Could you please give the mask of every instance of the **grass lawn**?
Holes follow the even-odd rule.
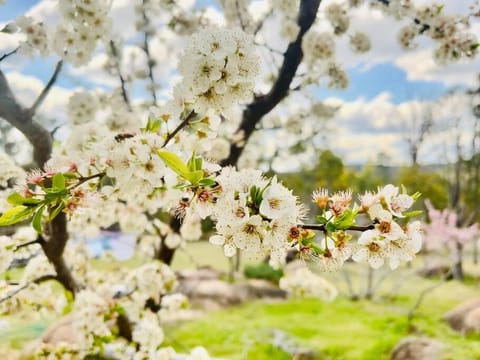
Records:
[[[270,304],[259,302],[251,303],[235,308],[210,313],[205,319],[191,322],[169,329],[168,338],[172,344],[179,344],[189,348],[203,343],[214,356],[237,360],[290,359],[288,355],[272,345],[272,334],[274,329],[279,329],[291,335],[300,345],[320,352],[320,359],[350,360],[363,359],[367,360],[388,359],[393,346],[402,338],[410,334],[421,335],[434,338],[445,345],[444,359],[459,360],[467,360],[480,359],[480,336],[463,336],[453,331],[441,319],[445,312],[463,301],[480,296],[480,292],[475,286],[452,282],[444,283],[426,295],[413,320],[414,333],[407,321],[407,313],[416,301],[419,291],[434,285],[435,281],[422,279],[415,276],[409,277],[394,298],[387,297],[391,292],[389,288],[410,271],[405,270],[392,275],[392,279],[386,280],[377,297],[372,300],[351,301],[344,296],[339,297],[330,304],[313,299],[300,299]],[[349,265],[354,269],[360,270],[357,265]],[[359,285],[358,279],[354,277],[354,284]]]
[[[414,274],[414,268],[403,268],[387,276],[372,300],[352,301],[348,299],[347,286],[342,273],[323,274],[339,288],[340,296],[330,304],[314,299],[294,299],[283,302],[271,303],[258,301],[237,307],[209,313],[199,320],[169,326],[165,328],[167,344],[175,347],[179,351],[185,351],[197,345],[204,345],[213,356],[226,359],[251,360],[274,359],[282,360],[292,358],[272,344],[274,330],[280,330],[286,333],[300,345],[318,352],[322,359],[369,360],[388,359],[392,348],[398,340],[411,333],[411,328],[407,322],[407,313],[414,305],[421,291],[435,285],[438,281],[422,279]],[[463,336],[450,329],[441,319],[446,312],[464,301],[480,296],[478,281],[472,280],[465,284],[454,281],[443,283],[428,293],[415,313],[413,323],[416,334],[434,338],[445,344],[444,359],[461,360],[480,359],[480,336]],[[26,342],[38,336],[51,320],[47,315],[36,314],[35,318],[15,316],[7,317],[10,324],[8,331],[0,329],[0,354],[2,347],[22,348]],[[187,252],[182,251],[177,254],[173,265],[175,269],[205,265],[210,265],[226,271],[229,267],[228,261],[222,254],[221,249],[204,243],[192,243]],[[349,263],[348,268],[354,288],[361,293],[367,278],[366,267]],[[93,266],[114,271],[115,263],[95,260]],[[127,264],[134,266],[142,263],[142,259],[131,259]],[[478,268],[467,267],[467,273],[477,276]],[[384,270],[376,273],[376,279],[381,278]]]

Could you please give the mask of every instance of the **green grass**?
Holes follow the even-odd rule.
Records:
[[[180,344],[189,348],[203,343],[213,355],[230,359],[271,359],[272,346],[267,346],[271,342],[273,329],[279,329],[291,335],[302,345],[315,350],[321,354],[320,359],[388,359],[392,348],[401,338],[409,334],[403,301],[399,303],[395,301],[359,301],[355,302],[342,298],[330,303],[323,303],[315,299],[293,300],[284,303],[268,304],[257,302],[232,309],[215,312],[203,320],[186,323],[170,330],[168,337],[171,344]],[[430,311],[422,311],[415,323],[418,333],[432,337],[446,344],[445,355],[447,359],[471,359],[480,358],[480,338],[466,338],[449,329],[447,325],[440,321],[441,311],[433,311],[430,305]]]
[[[202,344],[215,356],[235,360],[289,359],[289,356],[271,345],[273,329],[280,329],[293,337],[302,345],[318,352],[321,359],[349,360],[389,359],[392,348],[402,338],[409,335],[428,336],[446,345],[443,352],[444,359],[459,360],[480,359],[480,335],[466,337],[452,330],[442,319],[444,314],[460,303],[479,296],[478,283],[452,281],[444,283],[426,293],[423,301],[414,314],[413,322],[409,324],[407,320],[408,311],[413,307],[421,292],[440,282],[421,278],[414,274],[415,268],[402,268],[389,275],[379,288],[373,300],[349,301],[346,283],[342,279],[342,273],[322,274],[339,287],[340,295],[332,304],[312,299],[295,299],[280,303],[268,304],[259,301],[234,308],[210,313],[204,319],[186,323],[167,329],[169,342],[177,347],[181,346],[187,348]],[[362,293],[366,279],[366,267],[349,263],[348,268],[356,292]],[[479,272],[476,268],[467,266],[467,271],[472,274]],[[383,272],[376,272],[376,282]]]
[[[235,360],[290,359],[289,355],[272,345],[272,333],[276,329],[286,332],[302,346],[315,350],[321,355],[320,359],[371,360],[388,359],[393,346],[402,338],[413,333],[407,321],[407,313],[414,305],[421,291],[437,284],[439,280],[427,280],[414,275],[415,268],[402,268],[390,274],[379,288],[373,300],[349,301],[343,273],[321,274],[337,286],[340,292],[339,297],[331,303],[310,299],[295,299],[283,302],[269,303],[258,301],[233,308],[207,313],[203,319],[165,327],[167,344],[173,346],[179,351],[186,351],[197,345],[203,345],[216,357]],[[466,265],[466,272],[471,275],[466,284],[453,281],[444,283],[427,293],[413,320],[414,334],[433,338],[445,344],[444,358],[454,360],[480,359],[480,336],[463,336],[450,329],[441,319],[444,314],[460,303],[479,296],[478,282],[471,280],[478,276],[479,269]],[[10,331],[0,333],[0,347],[22,348],[27,341],[39,336],[51,320],[48,316],[38,317],[33,321],[28,317],[16,315],[8,318],[10,322]],[[221,249],[205,243],[191,243],[187,252],[181,251],[176,254],[173,265],[175,269],[208,265],[227,271],[230,266]],[[366,279],[366,267],[348,263],[347,267],[354,287],[359,294],[364,290]],[[101,269],[114,271],[118,264],[109,261],[93,260],[93,266]],[[142,263],[145,259],[131,259],[125,264],[132,267]],[[382,275],[382,270],[375,273],[377,281]],[[251,258],[242,263],[252,263]],[[420,266],[421,258],[414,266]]]

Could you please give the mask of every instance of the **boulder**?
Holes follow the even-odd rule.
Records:
[[[391,355],[390,360],[438,360],[442,359],[442,349],[444,348],[443,344],[439,342],[432,339],[427,338],[415,337],[406,337],[399,342],[394,348]]]
[[[177,276],[180,281],[185,280],[209,280],[218,279],[225,274],[210,267],[202,267],[197,269],[186,269],[180,270],[176,272]]]
[[[41,338],[41,342],[52,344],[68,343],[72,344],[75,343],[75,336],[72,323],[73,319],[71,315],[67,315],[62,317],[50,325],[45,332]]]
[[[451,270],[451,266],[444,264],[431,264],[429,265],[424,267],[418,270],[417,273],[419,276],[427,278],[434,278],[443,277],[447,275]],[[446,278],[451,280],[452,276],[452,275],[451,274]]]
[[[453,329],[458,331],[464,333],[469,330],[477,329],[480,330],[480,309],[480,297],[461,304],[450,311],[444,315],[444,319]],[[470,317],[469,314],[475,310],[475,312]],[[466,318],[469,318],[467,326],[466,322]]]
[[[246,289],[249,295],[250,299],[268,298],[275,299],[284,299],[287,297],[287,293],[276,285],[269,281],[261,279],[250,279],[244,284],[239,284],[239,287],[243,285]]]
[[[261,299],[282,299],[286,298],[286,292],[280,289],[274,284],[266,280],[258,279],[250,279],[244,282],[234,283],[227,282],[220,279],[223,274],[215,270],[208,268],[202,268],[195,270],[182,270],[178,275],[180,285],[177,291],[186,295],[193,306],[205,309],[216,309],[240,304],[250,300]]]
[[[180,282],[180,285],[177,291],[184,294],[188,297],[190,302],[194,305],[199,305],[211,303],[216,303],[221,306],[228,306],[240,304],[249,298],[248,290],[242,287],[239,287],[221,280],[216,279],[204,280],[201,281],[188,279]],[[216,307],[209,304],[208,308]]]
[[[480,306],[475,308],[467,313],[464,319],[464,327],[463,332],[468,333],[472,332],[479,333],[480,333]]]

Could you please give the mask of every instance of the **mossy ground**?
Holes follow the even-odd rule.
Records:
[[[341,293],[331,304],[313,299],[294,299],[276,303],[257,301],[233,308],[210,312],[202,319],[165,327],[166,342],[180,351],[189,349],[197,345],[203,345],[216,357],[235,360],[290,359],[290,356],[272,344],[272,334],[276,329],[286,333],[302,346],[314,350],[320,354],[320,359],[370,360],[387,359],[393,347],[401,338],[412,334],[434,338],[445,345],[445,359],[460,360],[480,359],[480,335],[464,336],[450,329],[441,317],[456,305],[480,295],[477,277],[479,270],[473,266],[467,266],[469,281],[462,283],[455,281],[441,283],[437,280],[429,280],[418,277],[415,273],[415,266],[419,266],[419,261],[414,267],[400,269],[386,276],[372,300],[349,300],[344,273],[325,274],[326,278],[335,284]],[[31,314],[0,319],[9,321],[9,330],[0,330],[0,347],[22,348],[27,342],[40,334],[52,319],[49,315],[36,313],[34,318]],[[229,264],[220,251],[207,244],[193,244],[189,249],[189,255],[180,252],[174,263],[174,268],[201,265],[212,265],[223,270],[229,269]],[[361,294],[367,278],[366,267],[350,263],[347,267],[355,290]],[[424,289],[430,288],[436,284],[440,284],[427,293],[415,313],[412,323],[408,324],[407,315]],[[116,265],[96,260],[93,265],[112,270]],[[128,262],[132,266],[142,262],[136,258]],[[385,273],[381,271],[376,273],[376,282]],[[196,259],[193,265],[190,254]]]

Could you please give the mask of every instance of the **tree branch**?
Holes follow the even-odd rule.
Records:
[[[288,95],[289,91],[290,85],[303,58],[303,53],[301,47],[302,41],[305,34],[314,23],[321,0],[302,0],[300,4],[300,8],[297,22],[300,27],[300,31],[295,41],[290,43],[284,54],[283,62],[275,82],[269,92],[265,95],[256,96],[253,102],[247,106],[243,113],[242,121],[235,134],[243,134],[243,143],[231,143],[230,153],[229,157],[222,162],[223,166],[236,164],[249,138],[254,131],[257,124],[261,119],[273,109]]]
[[[13,50],[4,54],[1,56],[0,57],[0,62],[12,55],[16,53],[19,49],[19,47],[18,47]]]
[[[56,273],[57,273],[56,278],[62,285],[74,295],[80,290],[80,286],[78,285],[65,261],[63,254],[68,238],[66,214],[62,212],[50,222],[48,224],[48,233],[51,235],[47,241],[40,243],[45,254],[54,266]]]
[[[36,244],[40,244],[40,245],[45,242],[45,240],[42,236],[38,236],[36,239],[22,243],[16,246],[15,245],[14,251],[17,251],[22,248],[31,245]]]
[[[156,84],[154,79],[153,70],[155,63],[151,56],[149,44],[149,35],[146,30],[144,33],[143,45],[142,49],[144,52],[147,58],[148,76],[150,80],[151,89],[150,89],[152,96],[154,106],[157,105],[157,98],[155,88]],[[142,7],[142,15],[143,19],[146,23],[150,22],[145,11],[145,7]],[[145,4],[146,0],[143,0],[143,4]]]
[[[300,224],[296,226],[299,228],[314,230],[321,231],[325,231],[326,229],[324,224]],[[374,225],[373,224],[366,226],[351,226],[344,230],[357,231],[361,231],[361,232],[369,230],[374,229]]]
[[[52,139],[49,131],[40,124],[33,120],[29,110],[20,105],[14,95],[3,72],[0,69],[0,117],[4,119],[17,129],[23,133],[23,134],[32,145],[34,149],[34,160],[40,168],[49,159],[52,148]]]
[[[121,72],[120,65],[120,58],[115,44],[113,40],[110,41],[110,46],[112,53],[112,54],[116,59],[116,69],[120,80],[121,86],[121,90],[122,96],[129,110],[131,111],[131,106],[129,98],[126,89],[126,82]]]
[[[168,134],[162,146],[163,149],[176,135],[181,129],[188,125],[191,120],[193,119],[196,114],[193,110],[187,115],[187,116],[172,132]]]
[[[0,69],[0,116],[24,134],[24,135],[32,145],[34,149],[34,160],[39,168],[43,168],[45,164],[51,156],[52,146],[52,137],[49,131],[40,124],[33,120],[30,110],[20,105],[13,94],[6,78]],[[40,243],[45,254],[54,267],[57,274],[56,279],[68,290],[74,294],[80,289],[64,259],[63,254],[68,238],[66,213],[60,213],[56,218],[49,222],[46,231],[48,238],[44,241]]]
[[[61,71],[63,63],[63,61],[61,60],[57,62],[54,72],[45,87],[39,95],[32,106],[30,107],[29,111],[32,117],[35,114],[39,106],[41,106],[46,97],[54,84],[56,81],[58,76]]]
[[[51,274],[47,275],[44,275],[38,278],[24,284],[23,284],[17,288],[12,291],[8,292],[6,296],[1,298],[0,299],[0,304],[10,299],[16,295],[23,290],[27,288],[30,284],[34,283],[35,284],[39,284],[46,281],[53,280],[57,280],[57,279],[56,275],[52,275]]]

